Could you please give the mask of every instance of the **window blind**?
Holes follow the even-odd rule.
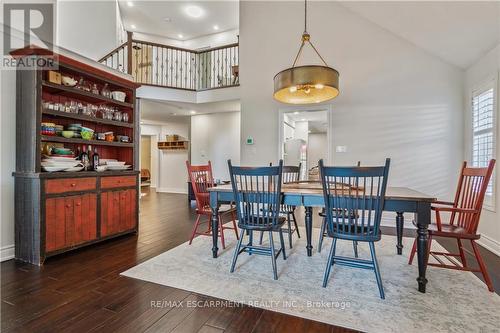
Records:
[[[473,129],[472,152],[472,164],[476,167],[486,167],[488,163],[494,156],[494,149],[495,139],[494,132],[495,128],[494,123],[494,87],[489,87],[478,91],[474,91],[472,98],[472,114],[473,118],[472,125]],[[486,195],[491,197],[493,194],[493,181],[494,177],[492,177],[487,189]]]

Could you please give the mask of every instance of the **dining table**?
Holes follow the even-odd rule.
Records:
[[[385,197],[383,210],[387,212],[396,212],[395,221],[397,237],[396,250],[398,255],[402,254],[403,247],[402,243],[404,220],[404,213],[414,213],[417,230],[417,245],[418,273],[417,282],[419,291],[425,294],[427,281],[426,274],[428,257],[427,252],[429,235],[428,226],[431,222],[431,204],[438,199],[434,197],[406,187],[387,187]],[[303,206],[305,210],[305,216],[306,246],[307,256],[313,256],[312,235],[313,207],[325,207],[321,182],[305,181],[281,185],[282,204],[293,206]],[[212,212],[212,230],[218,230],[218,211],[221,204],[235,201],[231,183],[210,188],[210,205]],[[212,232],[212,258],[218,258],[218,236],[216,232]]]

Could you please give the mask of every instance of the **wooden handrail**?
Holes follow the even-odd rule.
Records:
[[[113,54],[117,52],[121,49],[125,47],[127,44],[127,42],[125,42],[123,43],[108,53],[97,61],[98,62],[100,63],[104,61],[109,57],[113,55]]]
[[[154,46],[162,48],[166,48],[175,50],[182,51],[190,53],[196,53],[195,51],[183,48],[172,46],[167,45],[158,43],[140,40],[133,39],[132,42],[135,43],[146,44],[144,45]]]

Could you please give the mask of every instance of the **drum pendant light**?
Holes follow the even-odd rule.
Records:
[[[307,31],[307,0],[304,1],[305,12],[304,31],[301,38],[302,42],[291,68],[286,69],[276,74],[274,78],[274,93],[273,97],[278,101],[289,104],[307,104],[318,103],[333,99],[339,94],[339,75],[338,71],[328,66],[323,58],[311,42],[309,33]],[[322,61],[324,65],[316,65],[296,66],[298,60],[306,43],[308,43]]]

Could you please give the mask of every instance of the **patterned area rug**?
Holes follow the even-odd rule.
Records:
[[[488,291],[484,283],[471,273],[429,267],[427,271],[427,294],[417,292],[417,268],[415,259],[413,266],[406,264],[413,239],[404,238],[404,253],[401,257],[395,254],[396,237],[383,236],[381,241],[375,244],[386,296],[385,300],[380,299],[373,271],[339,266],[334,266],[326,289],[321,286],[331,240],[325,239],[323,250],[320,254],[314,249],[313,257],[307,257],[305,249],[305,232],[302,228],[300,240],[294,235],[294,249],[286,249],[288,257],[285,262],[281,256],[277,260],[279,280],[272,279],[271,257],[243,254],[239,257],[235,272],[229,273],[230,265],[236,241],[234,234],[226,231],[226,249],[219,251],[219,258],[213,259],[211,255],[211,237],[197,237],[191,246],[185,243],[126,271],[121,275],[181,289],[222,299],[246,304],[309,319],[368,332],[498,332],[500,325],[500,296]],[[337,254],[352,257],[352,242],[338,241]],[[370,254],[367,244],[359,243],[359,256],[368,259]],[[275,246],[279,247],[279,237],[275,236]],[[433,241],[433,248],[440,248],[439,244]],[[314,228],[313,233],[317,238],[319,230]],[[313,236],[313,245],[316,249],[317,241]]]

